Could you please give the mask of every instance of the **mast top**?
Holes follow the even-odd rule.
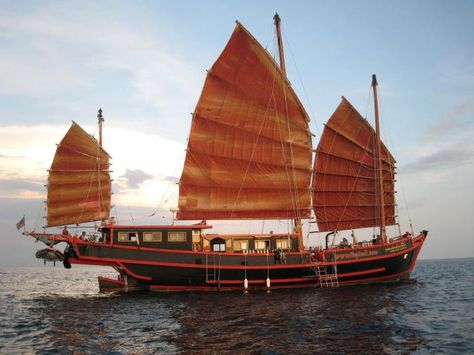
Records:
[[[103,112],[101,108],[99,108],[97,116],[99,124],[102,122],[104,122],[104,118],[102,114],[102,112]]]
[[[273,18],[274,20],[275,25],[279,26],[277,25],[279,25],[281,21],[280,17],[277,12],[276,12]]]
[[[284,55],[283,44],[280,25],[281,21],[280,17],[279,16],[276,12],[273,18],[276,29],[279,53],[280,64],[280,68],[282,72],[284,77],[286,78],[286,69]]]
[[[378,85],[377,78],[376,80],[376,76],[374,73],[372,76],[372,87],[374,87]]]
[[[102,123],[104,122],[104,118],[102,114],[102,112],[103,112],[101,108],[99,108],[97,116],[98,120],[99,132],[99,144],[102,148]]]

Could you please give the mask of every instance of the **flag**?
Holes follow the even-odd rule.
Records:
[[[21,230],[20,229],[25,226],[25,216],[23,216],[23,218],[16,224],[17,230]]]

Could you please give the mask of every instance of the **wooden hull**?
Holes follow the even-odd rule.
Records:
[[[248,289],[267,289],[270,282],[270,289],[298,287],[319,287],[321,279],[316,270],[325,269],[328,274],[337,274],[338,285],[350,285],[380,282],[392,282],[408,278],[415,266],[416,260],[428,232],[423,232],[415,238],[409,237],[388,244],[357,248],[325,250],[318,254],[307,251],[286,253],[286,262],[275,259],[274,253],[266,254],[219,253],[158,249],[135,246],[123,246],[86,242],[75,239],[69,240],[74,252],[69,252],[68,262],[78,264],[102,265],[114,267],[120,274],[117,280],[99,277],[100,291],[125,291],[140,290],[163,291],[207,291],[244,290],[244,279],[248,280]]]

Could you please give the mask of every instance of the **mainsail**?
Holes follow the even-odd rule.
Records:
[[[316,153],[313,183],[313,203],[318,225],[320,231],[331,231],[380,226],[379,211],[376,148],[375,130],[344,97],[340,104],[327,123],[322,134]],[[395,224],[394,174],[396,162],[386,147],[382,143],[381,151],[384,202],[385,208],[385,221],[387,225]]]
[[[53,162],[49,171],[47,205],[47,227],[101,220],[109,217],[111,197],[111,181],[109,171],[109,161],[110,157],[106,151],[101,148],[96,139],[84,131],[80,126],[73,122],[70,128],[58,146]]]
[[[223,52],[208,72],[202,93],[194,112],[183,172],[180,181],[179,208],[178,219],[196,219],[283,218],[306,217],[310,216],[310,198],[309,185],[311,178],[312,146],[308,124],[309,118],[292,88],[271,56],[238,21],[235,29]]]

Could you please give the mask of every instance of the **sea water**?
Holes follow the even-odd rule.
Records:
[[[173,294],[140,293],[132,294],[102,294],[98,292],[97,275],[115,277],[115,271],[109,268],[73,266],[72,270],[65,270],[60,263],[54,269],[51,264],[45,267],[0,269],[0,353],[108,353],[112,354],[133,353],[188,353],[217,354],[228,353],[299,354],[322,353],[436,353],[455,354],[474,353],[474,259],[452,259],[448,260],[421,260],[409,281],[398,284],[373,285],[327,289],[313,288],[244,293],[240,292]]]

